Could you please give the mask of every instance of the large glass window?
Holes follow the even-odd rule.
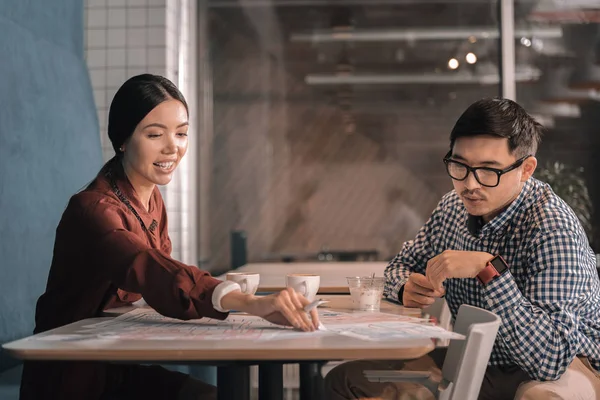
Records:
[[[516,65],[520,67],[538,71],[539,78],[528,82],[517,82],[517,100],[527,108],[547,129],[538,155],[539,163],[537,175],[550,182],[555,191],[568,202],[579,216],[591,239],[593,247],[598,249],[598,234],[594,235],[594,226],[598,226],[598,218],[594,216],[593,207],[598,208],[598,180],[595,172],[600,168],[597,155],[598,143],[598,128],[600,121],[600,65],[598,61],[598,50],[600,46],[599,14],[597,1],[574,0],[567,2],[523,2],[516,16],[517,22],[523,25],[545,26],[538,34],[526,35],[517,38],[516,51]]]
[[[201,219],[206,244],[200,255],[221,271],[229,266],[230,231],[243,230],[247,234],[248,261],[292,259],[389,259],[400,250],[404,241],[412,239],[451,184],[441,160],[448,150],[450,130],[461,113],[478,98],[499,95],[498,46],[499,33],[498,6],[495,1],[392,1],[376,0],[327,2],[314,0],[243,1],[212,0],[207,6],[206,45],[209,50],[209,73],[200,74],[206,88],[210,87],[210,103],[203,108],[212,115],[212,130],[205,139],[209,147],[200,166],[209,169],[210,185],[201,186],[204,204],[208,204]],[[518,70],[518,81],[531,81],[534,70]]]

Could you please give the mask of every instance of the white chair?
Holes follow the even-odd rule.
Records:
[[[488,311],[468,305],[462,305],[459,310],[454,327],[454,331],[466,336],[466,340],[451,340],[442,369],[442,383],[431,380],[431,372],[422,371],[365,370],[364,375],[370,382],[413,382],[423,384],[440,400],[476,400],[481,387],[489,359],[501,321],[499,317]]]
[[[444,298],[436,298],[434,303],[427,307],[422,310],[424,316],[429,315],[430,317],[434,317],[437,321],[438,326],[442,327],[448,330],[451,328],[451,314],[447,303]]]

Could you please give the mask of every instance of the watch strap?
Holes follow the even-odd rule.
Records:
[[[477,277],[481,284],[485,286],[494,279],[504,273],[508,268],[505,262],[500,255],[496,255],[489,260],[486,264],[485,268],[477,275]],[[505,268],[500,271],[495,267],[493,262],[497,260],[502,263],[501,266]]]

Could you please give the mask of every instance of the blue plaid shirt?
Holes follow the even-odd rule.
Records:
[[[445,282],[447,302],[454,319],[461,304],[468,304],[489,310],[501,317],[502,321],[489,363],[496,366],[518,365],[534,380],[557,380],[577,355],[587,356],[595,370],[600,370],[600,281],[597,273],[595,255],[577,218],[568,205],[554,193],[548,185],[531,177],[525,184],[517,199],[504,211],[487,224],[473,229],[474,217],[469,216],[457,194],[453,191],[445,195],[414,240],[405,243],[401,252],[391,261],[385,272],[386,284],[384,294],[387,298],[401,302],[397,294],[412,272],[425,274],[428,260],[446,250],[479,251],[502,255],[510,269],[484,287],[476,278],[450,279]]]

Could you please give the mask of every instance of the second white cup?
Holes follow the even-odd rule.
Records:
[[[320,276],[312,274],[290,274],[286,276],[286,287],[291,287],[297,292],[301,294],[305,297],[310,301],[314,300],[318,291],[320,284]]]
[[[227,280],[235,282],[239,284],[243,293],[248,294],[255,294],[258,288],[260,279],[260,274],[256,273],[231,272],[226,274],[226,278]]]

